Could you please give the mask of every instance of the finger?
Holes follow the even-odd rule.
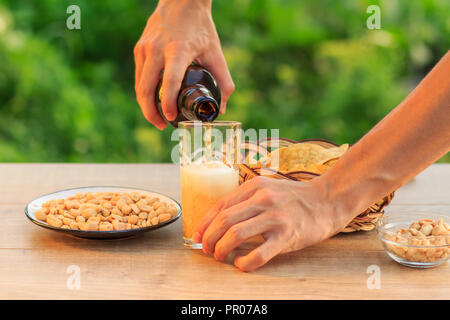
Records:
[[[215,245],[214,256],[217,260],[224,261],[228,254],[237,247],[244,242],[252,237],[259,235],[269,230],[273,226],[273,222],[264,215],[261,214],[254,217],[234,225],[225,233]]]
[[[167,126],[164,120],[161,116],[155,105],[155,92],[158,82],[160,79],[160,73],[163,67],[163,62],[162,58],[158,58],[152,55],[147,57],[145,61],[137,91],[137,99],[143,113],[146,119],[153,124],[159,129],[163,129]]]
[[[161,104],[163,112],[166,118],[171,121],[175,120],[177,116],[177,101],[178,95],[181,85],[183,79],[187,68],[191,64],[191,59],[184,55],[181,56],[177,54],[171,54],[171,49],[165,56],[165,68],[163,77],[162,88],[162,99]]]
[[[261,177],[256,177],[252,179],[247,181],[241,185],[235,190],[229,194],[218,201],[198,223],[194,232],[193,237],[193,242],[199,243],[202,241],[202,237],[204,233],[210,224],[219,212],[235,205],[250,198],[256,192],[258,188],[263,186],[265,182]]]
[[[204,252],[208,254],[213,253],[215,249],[216,243],[230,228],[242,221],[249,219],[262,212],[262,208],[256,206],[249,201],[251,200],[246,200],[224,210],[217,214],[204,233],[202,237],[202,247]]]
[[[221,101],[220,112],[221,114],[225,113],[226,109],[226,105],[229,98],[234,91],[235,87],[224,56],[219,44],[215,49],[208,52],[201,60],[202,66],[206,68],[213,76],[217,80],[219,87],[221,91]]]
[[[258,247],[253,250],[245,256],[239,256],[235,258],[234,263],[241,271],[247,272],[252,271],[260,267],[265,264],[271,259],[275,256],[280,253],[285,243],[282,239],[274,236],[269,238],[262,244]]]
[[[137,95],[138,86],[140,82],[143,67],[145,59],[145,52],[143,49],[142,45],[139,41],[135,46],[134,50],[135,70],[135,90]]]

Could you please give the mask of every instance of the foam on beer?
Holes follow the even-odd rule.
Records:
[[[203,185],[207,186],[211,186],[219,184],[222,185],[231,183],[234,187],[238,172],[234,169],[229,167],[221,162],[215,161],[211,162],[202,164],[193,163],[188,165],[181,168],[182,174],[183,175],[190,180],[190,184],[197,186]]]
[[[221,162],[210,162],[201,164],[195,163],[187,165],[181,167],[182,206],[183,210],[182,216],[183,222],[183,236],[190,239],[194,230],[198,222],[218,200],[238,187],[239,175],[238,170],[229,167]]]

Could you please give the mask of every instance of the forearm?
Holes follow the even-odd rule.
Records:
[[[450,51],[443,58],[407,98],[370,131],[357,143],[321,178],[326,198],[341,199],[341,220],[350,220],[357,214],[392,191],[398,188],[445,154],[450,150]]]
[[[211,9],[212,4],[212,0],[159,0],[158,3],[158,5],[172,4],[177,4],[178,7],[180,4],[189,5],[201,6],[202,7]]]

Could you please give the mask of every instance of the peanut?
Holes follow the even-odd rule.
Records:
[[[437,236],[442,234],[446,231],[442,225],[438,225],[433,228],[431,233],[433,236]]]
[[[111,211],[111,215],[117,215],[121,216],[123,215],[121,211],[117,208],[113,208]]]
[[[137,215],[131,215],[130,217],[129,215],[128,223],[132,224],[136,224],[138,222],[139,218]]]
[[[46,222],[50,225],[56,227],[61,227],[63,224],[63,222],[58,218],[53,215],[49,214],[47,217]]]
[[[158,216],[157,215],[157,214],[155,210],[152,210],[150,213],[149,211],[148,218],[152,218],[151,219]]]
[[[77,230],[79,229],[78,224],[78,223],[74,221],[70,223],[69,228],[73,230]]]
[[[153,209],[155,210],[162,206],[163,205],[162,202],[158,201],[155,201],[153,204]]]
[[[131,208],[129,205],[125,205],[127,206],[123,206],[121,210],[122,213],[126,215],[130,214],[132,209]]]
[[[133,203],[133,204],[130,205],[130,206],[132,210],[135,214],[139,214],[140,212],[140,210],[137,205]]]
[[[64,225],[66,225],[70,226],[71,223],[75,221],[73,219],[64,217],[62,220]]]
[[[159,220],[159,222],[165,222],[171,219],[171,215],[167,213],[163,214],[162,214],[158,216]]]
[[[433,226],[431,224],[427,223],[423,225],[422,226],[422,227],[420,231],[426,236],[430,235],[433,228]]]
[[[100,223],[101,218],[99,217],[101,216],[96,216],[94,217],[90,217],[87,221],[88,223],[93,222]]]
[[[90,218],[91,217],[97,216],[96,215],[97,213],[95,209],[91,208],[87,208],[89,209],[86,209],[81,212],[81,216],[83,216],[86,220]]]
[[[139,208],[140,209],[142,210],[142,208],[147,206],[147,200],[145,199],[141,199],[137,202],[136,203],[136,204]]]
[[[151,219],[151,224],[153,225],[157,225],[159,222],[159,217],[157,216]]]
[[[146,220],[148,216],[149,215],[145,212],[141,212],[139,215],[139,218],[143,220]]]
[[[125,230],[126,226],[126,224],[118,221],[119,220],[113,220],[112,225],[114,230]]]
[[[111,223],[107,222],[103,222],[99,224],[99,230],[102,231],[112,231],[113,229],[113,225]]]
[[[90,231],[98,231],[99,223],[96,221],[90,221],[86,222],[87,226],[87,230]]]
[[[104,207],[102,207],[101,211],[103,216],[106,217],[108,217],[111,213],[111,212],[108,208]]]
[[[81,215],[80,210],[78,209],[71,209],[70,211],[69,209],[69,214],[73,216],[74,218]]]
[[[35,215],[38,220],[45,221],[47,220],[47,215],[43,209],[42,209],[35,211]]]
[[[172,216],[170,217],[174,217],[177,213],[178,212],[177,208],[176,208],[172,206],[168,208],[168,213]]]
[[[162,214],[165,214],[167,212],[167,208],[163,206],[161,206],[156,209],[156,213],[158,216]]]

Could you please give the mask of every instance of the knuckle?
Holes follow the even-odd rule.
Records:
[[[174,73],[170,73],[168,72],[164,74],[163,85],[164,86],[167,88],[169,88],[174,87],[178,80]],[[168,93],[168,91],[165,92]]]
[[[235,225],[230,228],[228,232],[229,232],[231,238],[235,241],[240,241],[244,240],[243,237],[243,233],[241,228]]]
[[[217,47],[218,45],[220,48],[220,41],[217,37],[217,39],[211,38],[211,36],[209,34],[205,33],[201,32],[203,33],[197,33],[197,37],[195,38],[194,45],[196,44],[196,47],[205,49],[209,48],[213,45]]]
[[[229,97],[235,90],[235,86],[233,82],[231,80],[231,82],[225,85],[223,89],[223,92],[226,97]]]
[[[257,186],[264,186],[266,183],[266,177],[261,176],[258,176],[254,177],[254,178],[249,181],[251,181]]]
[[[159,47],[160,43],[161,43],[160,38],[157,34],[156,36],[154,36],[150,39],[147,41],[147,46],[154,48],[155,48]]]
[[[214,210],[217,210],[219,212],[225,208],[227,204],[227,198],[220,198],[222,199],[218,200],[214,206]]]
[[[159,41],[155,38],[152,39],[145,42],[145,53],[150,56],[151,56],[156,53],[158,46],[159,48]]]
[[[137,56],[142,53],[142,42],[140,41],[138,41],[134,47],[133,52],[135,56]]]
[[[230,217],[227,213],[223,212],[222,212],[217,216],[219,226],[222,227],[228,228],[229,226],[230,221]]]
[[[180,52],[189,52],[190,47],[189,42],[186,41],[172,40],[165,45],[164,50],[166,57],[173,57],[177,56]]]
[[[274,217],[275,221],[278,224],[278,228],[276,228],[280,231],[275,235],[274,236],[277,241],[287,242],[288,241],[292,239],[295,235],[295,231],[293,227],[288,223],[286,218],[282,215],[279,214]]]
[[[276,226],[283,225],[284,219],[283,220],[283,215],[281,212],[277,211],[273,211],[273,212],[268,213],[268,217],[275,227]]]
[[[266,189],[261,190],[259,196],[260,202],[263,204],[267,205],[271,205],[276,203],[276,196],[275,192],[270,189],[264,188]]]
[[[256,251],[253,256],[253,260],[256,265],[261,265],[265,263],[266,261],[266,259],[262,251]]]
[[[146,103],[151,103],[152,101],[152,99],[147,99],[153,95],[152,89],[147,85],[141,81],[141,83],[137,85],[137,90],[138,94],[142,100],[148,102]]]

